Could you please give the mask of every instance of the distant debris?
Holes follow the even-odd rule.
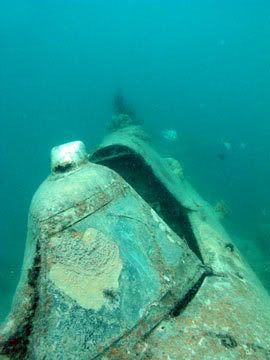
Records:
[[[125,114],[116,114],[118,115],[113,115],[108,127],[110,131],[115,131],[119,129],[134,125],[133,119],[131,119],[129,115]]]
[[[128,115],[134,122],[136,119],[136,113],[133,107],[128,103],[127,102],[123,95],[121,91],[118,91],[113,98],[113,111],[114,115],[118,115],[123,114]]]
[[[138,120],[136,113],[134,109],[126,100],[123,95],[121,91],[119,91],[114,95],[112,105],[113,109],[113,114],[111,122],[110,122],[108,127],[110,131],[114,131],[128,126],[137,125],[141,125],[142,121]]]
[[[161,130],[161,134],[162,138],[169,142],[174,142],[178,140],[178,134],[176,130],[174,129],[166,129],[162,131]]]
[[[116,130],[130,126],[136,126],[141,125],[142,122],[137,118],[134,108],[127,102],[123,95],[121,91],[118,91],[114,96],[112,101],[113,113],[112,119],[107,128],[111,131],[116,131]]]

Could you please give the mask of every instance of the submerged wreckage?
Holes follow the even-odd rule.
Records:
[[[268,295],[221,225],[213,208],[199,196],[183,176],[180,165],[176,160],[163,158],[151,147],[141,126],[118,114],[118,124],[97,149],[88,156],[83,144],[79,141],[66,144],[53,148],[51,155],[51,174],[40,186],[33,198],[29,215],[27,244],[21,277],[14,299],[12,309],[0,332],[0,359],[60,360],[123,359],[183,360],[188,359],[270,359],[270,303]]]

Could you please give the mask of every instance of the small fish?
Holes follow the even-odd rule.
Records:
[[[230,142],[228,142],[224,141],[223,144],[224,146],[228,151],[231,150],[232,147]]]
[[[166,140],[170,142],[174,142],[178,140],[178,134],[176,130],[174,129],[166,129],[161,132],[161,136]]]
[[[246,143],[242,142],[240,144],[240,148],[243,150],[247,149],[246,148]]]
[[[223,160],[225,159],[225,154],[224,153],[220,153],[218,154],[217,155],[218,159]]]
[[[218,45],[222,47],[225,45],[225,40],[224,39],[220,39],[218,42]]]
[[[266,209],[265,208],[261,210],[262,215],[263,217],[267,217],[268,213]]]

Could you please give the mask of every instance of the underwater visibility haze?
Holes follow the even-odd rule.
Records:
[[[1,0],[0,5],[0,158],[1,164],[0,211],[0,315],[1,321],[7,315],[20,274],[26,237],[28,209],[34,192],[50,172],[50,150],[53,146],[75,140],[82,140],[89,151],[97,146],[105,134],[115,109],[125,106],[123,98],[128,102],[130,111],[147,130],[152,142],[164,157],[173,157],[180,161],[184,175],[200,194],[213,206],[231,237],[266,288],[270,290],[270,113],[270,2],[265,0],[254,1],[149,0],[65,1]]]

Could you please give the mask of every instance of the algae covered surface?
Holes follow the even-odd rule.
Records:
[[[77,2],[60,0],[41,2],[30,0],[16,0],[0,2],[0,146],[1,175],[0,188],[0,317],[1,323],[10,309],[11,303],[20,275],[26,238],[28,211],[32,197],[38,186],[50,174],[49,153],[53,146],[73,140],[83,139],[90,154],[98,155],[93,160],[111,168],[120,173],[164,221],[159,225],[163,231],[168,224],[171,229],[185,238],[189,247],[200,260],[205,256],[212,261],[216,250],[209,239],[214,238],[217,244],[224,243],[223,251],[218,258],[232,257],[236,267],[232,277],[238,277],[240,292],[243,277],[237,256],[239,251],[268,292],[270,291],[270,154],[269,150],[270,130],[270,41],[270,1],[175,1],[84,1]],[[48,276],[58,290],[84,309],[99,309],[117,292],[123,266],[119,248],[108,234],[89,226],[67,235],[67,251],[58,258],[53,258]],[[174,183],[188,181],[211,206],[217,218],[228,232],[228,237],[222,235],[208,223],[208,214],[199,200],[191,204],[186,201],[179,212],[169,193],[150,177],[149,167],[154,164],[138,162],[138,156],[123,150],[121,161],[112,154],[107,158],[96,150],[104,136],[110,132],[133,124],[144,126],[148,134],[138,132],[140,140],[132,147],[143,157],[140,141],[155,147],[164,164],[164,173],[156,174],[164,180],[169,172],[172,179],[169,183],[169,189],[176,194]],[[223,357],[224,343],[233,345],[247,356],[257,353],[267,356],[265,345],[241,338],[235,319],[235,333],[227,333],[226,327],[220,332],[196,326],[194,341],[201,341],[203,349],[210,343],[217,347]],[[149,340],[154,358],[162,357],[154,345],[162,343],[162,329],[158,328]],[[207,282],[214,282],[218,288],[218,294],[226,294],[220,307],[232,306],[225,287],[220,286],[215,277],[210,277]],[[202,228],[211,235],[204,238],[204,252],[194,239]],[[193,236],[186,225],[186,209],[198,233]],[[237,294],[245,307],[245,294],[257,295],[254,289],[246,289]],[[185,331],[177,321],[171,320],[167,325],[175,331]],[[82,256],[78,265],[70,261],[73,251]],[[50,241],[51,250],[60,247],[55,235]],[[186,324],[192,322],[188,310],[185,315]],[[222,277],[222,271],[216,262],[216,273]],[[198,319],[206,319],[207,315],[198,314]],[[227,286],[236,291],[229,279]],[[95,247],[95,257],[88,256]],[[200,214],[200,221],[196,217],[195,208]],[[68,248],[70,239],[76,242]],[[225,323],[230,320],[225,313]]]

